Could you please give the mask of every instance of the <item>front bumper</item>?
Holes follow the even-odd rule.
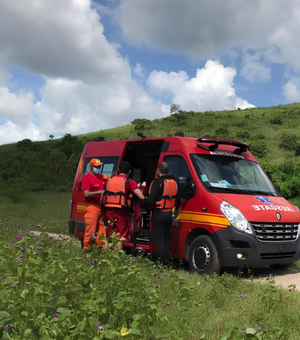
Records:
[[[299,238],[293,241],[269,241],[263,242],[258,240],[254,234],[249,234],[238,230],[232,226],[230,226],[216,232],[212,236],[218,251],[220,264],[225,267],[231,267],[247,265],[259,267],[260,266],[276,264],[288,264],[297,261],[300,257],[300,240]],[[240,258],[238,258],[238,254],[240,254]]]

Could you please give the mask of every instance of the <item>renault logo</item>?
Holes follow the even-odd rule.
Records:
[[[276,215],[277,220],[280,221],[281,220],[281,216],[280,213],[277,212]]]

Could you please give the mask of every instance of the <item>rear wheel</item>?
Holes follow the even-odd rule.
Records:
[[[191,244],[189,252],[188,260],[190,271],[196,271],[200,274],[210,274],[215,272],[218,273],[221,268],[218,256],[217,250],[210,236],[205,235],[201,235],[196,237]]]

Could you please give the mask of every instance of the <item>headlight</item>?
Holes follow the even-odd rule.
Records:
[[[250,234],[254,234],[253,233],[252,229],[249,223],[243,214],[235,207],[229,203],[225,201],[223,201],[220,206],[220,209],[231,224],[233,226],[238,229],[242,231],[244,231]]]

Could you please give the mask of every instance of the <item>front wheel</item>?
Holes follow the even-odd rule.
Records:
[[[210,236],[204,235],[200,235],[193,240],[191,244],[188,257],[189,267],[191,271],[196,271],[200,274],[210,274],[215,272],[218,273],[221,268],[218,256],[217,250]]]

